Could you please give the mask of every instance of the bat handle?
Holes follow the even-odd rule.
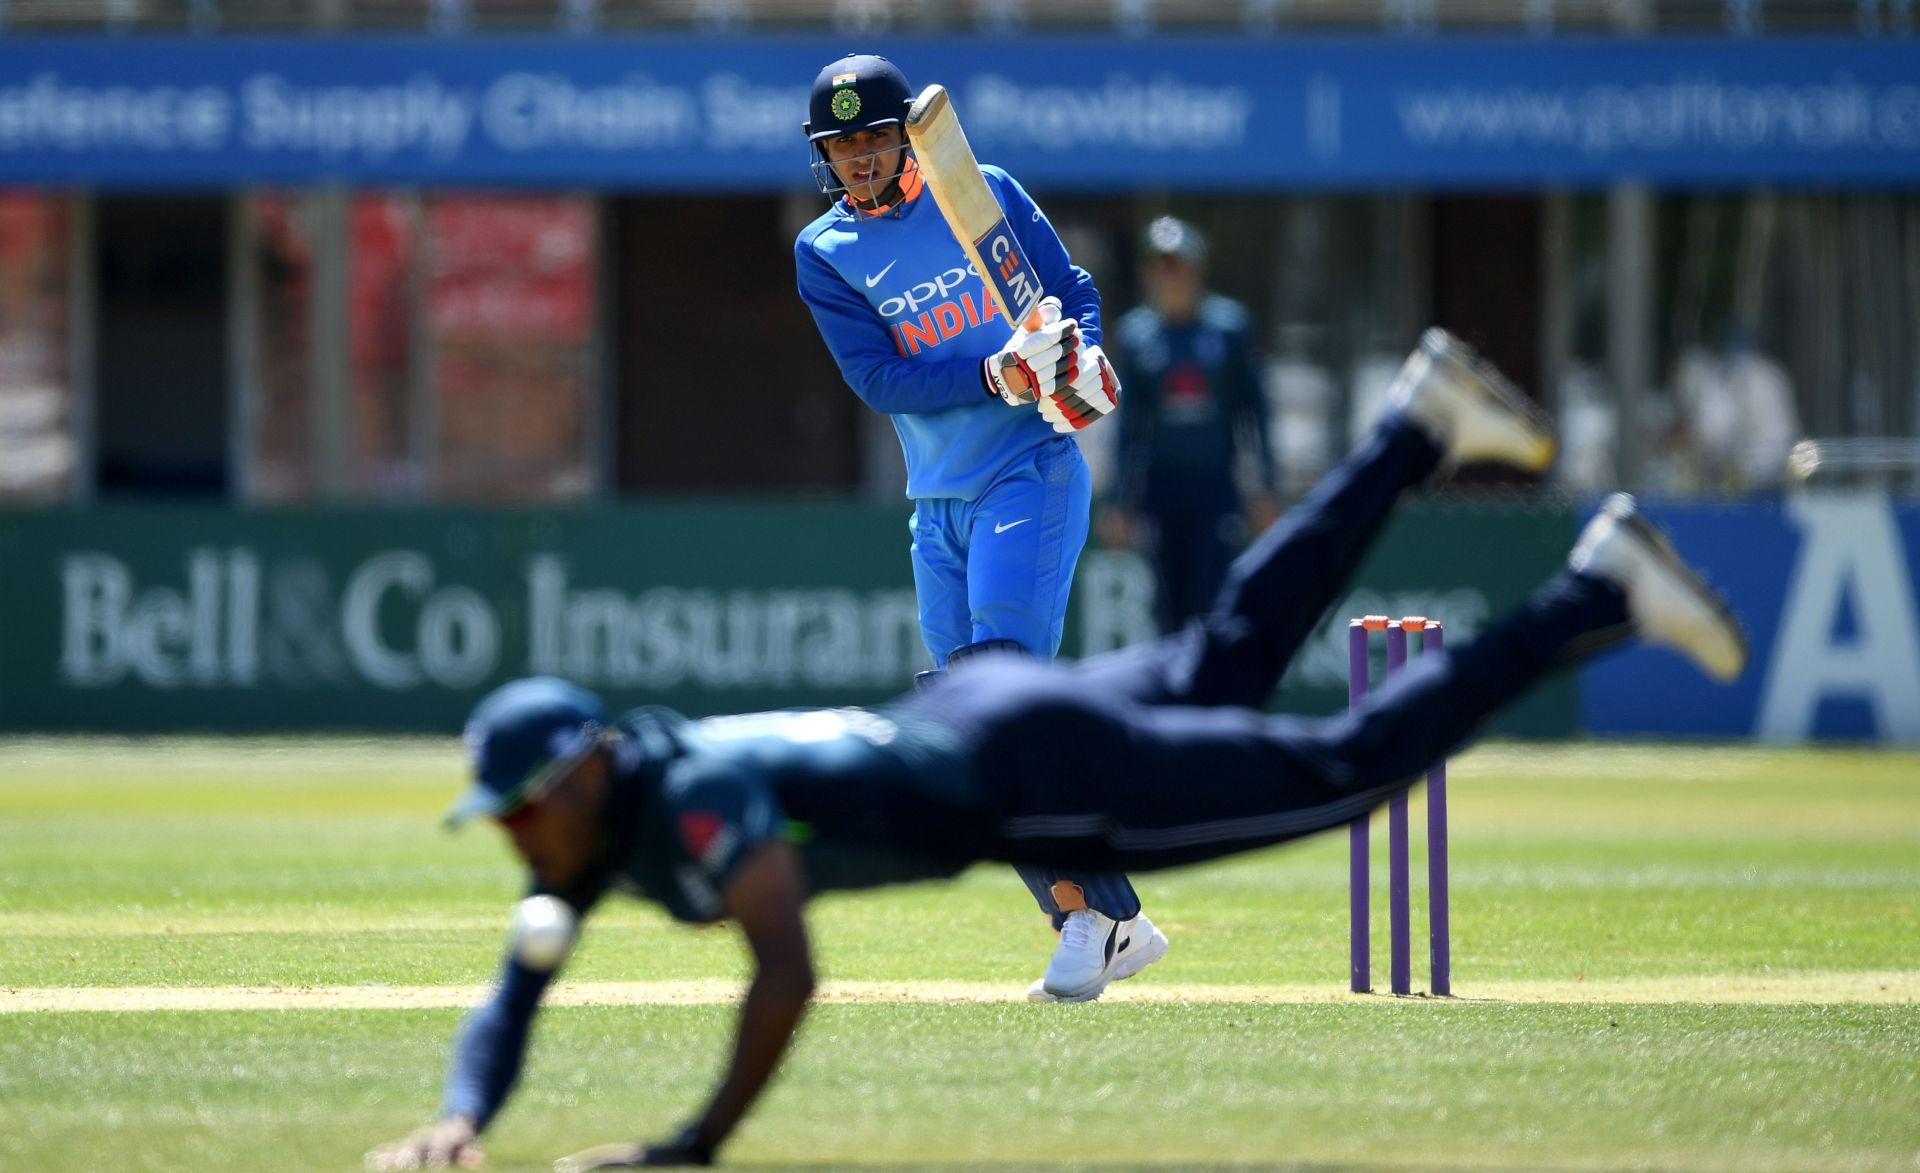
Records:
[[[1061,316],[1061,304],[1057,298],[1047,297],[1041,300],[1029,314],[1023,323],[1022,328],[1030,332],[1058,321]]]

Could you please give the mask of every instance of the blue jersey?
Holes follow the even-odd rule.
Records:
[[[880,214],[862,212],[842,199],[798,235],[795,248],[798,287],[848,384],[873,410],[890,416],[904,448],[909,498],[979,498],[1004,468],[1056,435],[1035,409],[1013,409],[990,394],[982,373],[983,360],[1003,347],[1011,332],[918,176],[911,168],[903,178],[903,201]],[[1064,317],[1075,318],[1088,342],[1100,341],[1099,298],[1088,273],[1073,264],[1049,222],[1020,185],[1001,169],[981,167],[1046,293],[1061,299]]]

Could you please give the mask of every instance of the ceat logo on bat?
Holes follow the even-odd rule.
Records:
[[[1041,292],[1030,267],[1006,219],[1002,217],[990,230],[976,241],[976,246],[989,271],[984,277],[1016,321],[1024,321],[1041,299]]]

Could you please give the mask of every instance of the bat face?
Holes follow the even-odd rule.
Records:
[[[1010,323],[1024,322],[1037,306],[1043,293],[1006,218],[1003,214],[975,243],[976,265],[985,264],[980,273],[994,293]]]
[[[1000,205],[989,188],[943,86],[933,85],[924,90],[909,110],[906,120],[907,132],[926,183],[954,235],[984,281],[1009,324],[1017,327],[1028,318],[1044,295]]]

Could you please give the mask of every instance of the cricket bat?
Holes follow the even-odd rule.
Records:
[[[1044,293],[999,204],[985,180],[944,86],[928,85],[910,106],[905,121],[906,133],[927,186],[956,239],[991,292],[1000,311],[1014,329],[1033,318]]]

